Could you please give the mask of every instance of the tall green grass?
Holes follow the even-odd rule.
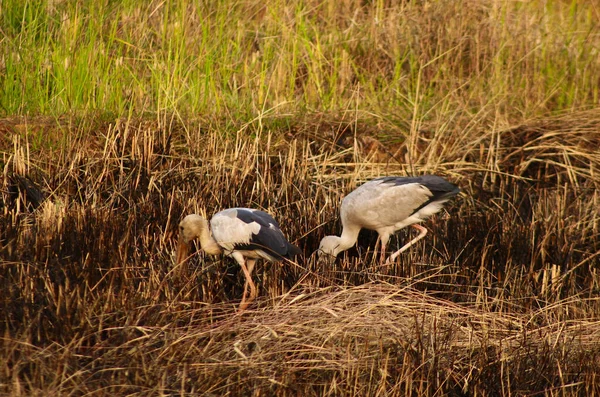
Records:
[[[278,114],[292,112],[333,112],[359,110],[395,121],[408,119],[425,121],[457,111],[476,113],[486,108],[513,116],[526,117],[598,104],[600,80],[598,9],[591,2],[559,1],[508,2],[496,0],[457,2],[448,0],[420,2],[302,1],[166,1],[103,1],[97,2],[4,0],[1,5],[0,88],[0,113],[25,115],[99,112],[108,115],[177,113],[183,115],[221,115],[225,117],[251,117],[270,108]]]

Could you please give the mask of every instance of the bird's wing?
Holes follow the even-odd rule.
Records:
[[[384,186],[398,186],[415,184],[419,184],[426,187],[431,193],[429,201],[440,201],[445,200],[459,193],[460,189],[456,185],[449,182],[443,178],[436,175],[425,175],[417,177],[400,177],[394,176],[378,178],[371,182],[378,183]]]
[[[262,250],[278,259],[287,254],[289,244],[285,238],[277,223],[272,216],[262,211],[243,208],[233,208],[216,213],[211,220],[211,228],[215,239],[222,247],[229,251],[236,250]]]
[[[429,201],[433,194],[428,188],[417,182],[411,181],[399,184],[384,178],[368,182],[355,190],[344,199],[342,206],[342,217],[346,217],[349,221],[359,224],[363,227],[374,229],[394,225],[406,219]]]

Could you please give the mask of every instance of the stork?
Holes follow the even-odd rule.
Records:
[[[391,235],[402,228],[411,225],[421,233],[390,256],[385,264],[393,263],[397,256],[421,239],[427,234],[427,229],[417,224],[441,210],[444,203],[460,192],[460,188],[438,176],[432,175],[424,175],[419,177],[381,177],[365,183],[350,193],[343,199],[340,212],[343,229],[341,236],[327,236],[322,239],[318,252],[319,256],[327,255],[334,258],[341,252],[351,247],[356,243],[360,230],[364,228],[377,231],[381,242],[381,261],[383,262],[386,247]]]
[[[178,264],[184,262],[188,256],[190,242],[198,238],[202,250],[211,255],[218,255],[222,253],[235,259],[240,266],[245,276],[244,292],[238,311],[242,311],[256,298],[257,290],[251,276],[256,260],[261,258],[271,262],[281,261],[285,258],[291,259],[301,254],[300,249],[287,241],[278,224],[270,214],[259,210],[246,208],[230,208],[217,213],[210,219],[210,228],[207,220],[201,216],[196,214],[187,215],[179,224],[179,241],[176,260]],[[246,301],[249,286],[251,295]]]

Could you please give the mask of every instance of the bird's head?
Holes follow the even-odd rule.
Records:
[[[336,258],[340,251],[340,242],[341,238],[339,236],[335,236],[327,236],[322,239],[317,253],[319,261],[323,261],[332,262]]]
[[[186,216],[179,224],[179,240],[176,259],[177,263],[181,263],[187,259],[189,251],[189,245],[191,241],[199,237],[204,230],[208,230],[208,223],[206,219],[199,215],[195,214],[191,214]]]

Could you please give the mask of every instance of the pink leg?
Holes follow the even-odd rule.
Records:
[[[385,243],[382,238],[381,242],[380,251],[381,249],[380,256],[380,264],[383,265],[385,261],[386,249],[386,243]]]
[[[386,262],[386,264],[390,264],[391,263],[403,252],[413,245],[427,234],[427,229],[417,224],[414,224],[411,226],[420,231],[419,235],[410,241],[398,250],[391,255],[390,256]]]
[[[256,298],[257,294],[257,290],[251,276],[256,260],[254,259],[249,259],[244,263],[239,263],[245,276],[245,280],[243,297],[238,310],[240,312],[246,309],[252,301]],[[247,302],[246,297],[248,290],[248,285],[250,288],[250,296]]]

